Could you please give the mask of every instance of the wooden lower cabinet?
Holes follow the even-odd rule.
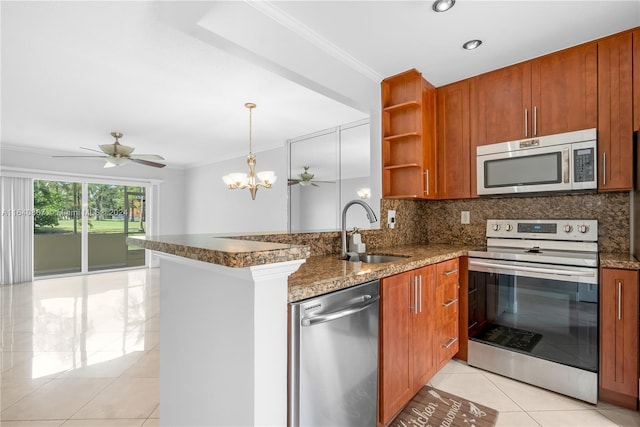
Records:
[[[432,313],[430,309],[435,273],[435,265],[422,268],[382,279],[381,287],[380,340],[380,372],[379,419],[382,424],[389,422],[430,378],[435,372],[433,352]]]
[[[454,259],[437,264],[436,272],[437,276],[434,305],[435,321],[436,332],[435,333],[436,340],[434,350],[436,356],[437,370],[441,369],[459,350],[459,274],[459,259]]]
[[[638,308],[638,270],[613,269],[603,268],[600,274],[600,347],[599,400],[632,409],[637,409],[638,403],[639,374],[638,343],[638,323],[639,319]]]
[[[450,272],[459,267],[456,259],[384,278],[381,282],[379,374],[379,425],[386,425],[413,397],[458,350],[457,340],[458,334],[458,312],[457,301],[449,303],[458,297],[450,292],[455,277],[455,287],[457,293],[457,273]],[[436,307],[436,289],[448,306]],[[439,286],[441,277],[445,277],[443,286]]]

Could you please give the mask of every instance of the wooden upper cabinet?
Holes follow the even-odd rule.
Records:
[[[471,88],[472,139],[475,146],[592,128],[597,127],[597,43],[592,43],[581,45],[481,75],[474,79]]]
[[[438,174],[439,196],[442,199],[470,198],[471,194],[471,181],[470,176],[471,162],[469,116],[469,80],[464,80],[437,89],[437,128]]]
[[[636,29],[633,33],[633,98],[634,120],[634,131],[640,131],[640,29]]]
[[[598,190],[603,191],[610,191],[629,190],[633,188],[633,99],[631,95],[633,90],[633,36],[631,31],[602,39],[598,41],[598,184]]]
[[[593,42],[557,52],[531,61],[532,116],[530,122],[532,136],[542,136],[597,127],[597,107],[598,91],[597,82],[598,70],[597,43]]]
[[[471,105],[473,120],[473,134],[474,146],[484,145],[525,138],[529,135],[527,114],[531,103],[531,66],[529,62],[504,68],[483,74],[472,80],[471,87]]]
[[[436,89],[424,79],[419,71],[412,69],[400,74],[384,79],[381,85],[382,93],[382,128],[383,198],[437,198],[436,117]]]

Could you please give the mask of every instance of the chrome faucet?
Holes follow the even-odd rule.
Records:
[[[342,211],[341,225],[342,255],[341,253],[342,259],[349,259],[349,256],[347,252],[346,233],[346,217],[347,211],[352,205],[357,204],[361,205],[365,210],[370,223],[373,223],[377,221],[376,216],[372,209],[368,204],[361,200],[352,200],[346,203]]]

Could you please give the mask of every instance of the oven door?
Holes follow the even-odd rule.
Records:
[[[469,338],[473,341],[506,350],[596,373],[598,369],[598,268],[573,267],[525,262],[469,258]]]

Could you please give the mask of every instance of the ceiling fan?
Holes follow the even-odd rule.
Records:
[[[123,134],[119,132],[111,132],[111,136],[115,138],[115,142],[111,144],[105,144],[99,145],[100,151],[83,147],[79,147],[85,150],[97,152],[102,155],[70,156],[52,156],[55,157],[91,157],[104,158],[106,159],[105,168],[114,167],[128,163],[129,161],[158,168],[164,167],[167,165],[153,161],[154,160],[164,160],[164,158],[158,155],[152,154],[132,154],[135,149],[134,147],[130,147],[120,144],[119,139],[122,138]]]
[[[331,181],[313,180],[314,174],[308,173],[309,166],[303,166],[304,172],[299,174],[298,173],[299,179],[290,178],[288,181],[288,185],[294,185],[299,184],[302,186],[307,186],[311,185],[317,187],[319,186],[315,183],[335,183],[335,181]]]

